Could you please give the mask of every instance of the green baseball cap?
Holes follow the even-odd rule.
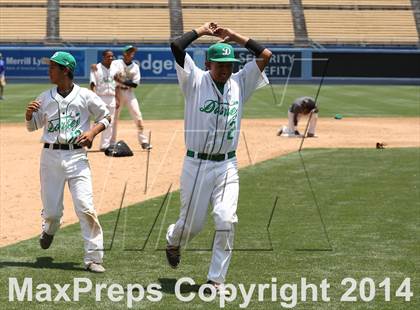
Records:
[[[228,44],[224,43],[217,43],[210,46],[207,52],[207,60],[213,62],[240,62],[240,60],[236,59],[234,56],[234,50],[232,46]]]
[[[69,53],[61,51],[59,51],[55,53],[54,54],[50,59],[50,61],[52,61],[64,66],[68,68],[73,72],[76,66],[76,61],[74,57]]]
[[[132,49],[136,50],[138,49],[134,46],[132,45],[128,45],[124,47],[123,50],[124,53]]]

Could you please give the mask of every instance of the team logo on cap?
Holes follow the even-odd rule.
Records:
[[[223,56],[227,56],[231,54],[231,50],[228,48],[226,47],[222,49],[222,54]]]

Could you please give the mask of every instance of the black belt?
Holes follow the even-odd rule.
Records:
[[[70,144],[72,145],[66,144],[54,144],[44,143],[44,148],[50,148],[51,144],[52,145],[52,149],[55,150],[59,149],[60,150],[64,150],[81,149],[82,147],[82,146],[75,144]]]
[[[236,156],[236,151],[232,151],[227,153],[228,154],[214,154],[198,153],[191,150],[187,150],[187,154],[185,154],[189,157],[196,158],[204,160],[218,161],[223,161],[229,159],[230,159]]]
[[[117,86],[117,88],[121,89],[126,90],[130,89],[130,87],[121,86]]]

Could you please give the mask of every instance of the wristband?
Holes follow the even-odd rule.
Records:
[[[105,130],[109,125],[110,123],[108,119],[106,118],[108,117],[104,117],[103,119],[98,122],[99,123],[103,124],[105,126]]]
[[[263,51],[266,48],[254,40],[252,39],[250,39],[246,42],[245,47],[246,48],[253,53],[254,53],[255,56],[259,56]]]

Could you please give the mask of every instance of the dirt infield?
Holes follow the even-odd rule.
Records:
[[[145,126],[152,131],[153,150],[150,154],[150,162],[147,193],[145,193],[147,152],[141,151],[136,141],[134,124],[128,120],[119,123],[119,139],[125,140],[135,152],[134,157],[120,158],[109,158],[98,152],[90,152],[89,157],[93,175],[94,196],[96,209],[100,213],[106,213],[119,207],[125,182],[127,182],[127,189],[123,205],[125,206],[164,194],[172,183],[172,190],[179,189],[179,177],[185,150],[184,146],[183,121],[147,121]],[[39,235],[41,225],[40,210],[41,210],[39,172],[39,157],[42,146],[38,143],[41,132],[27,133],[24,124],[1,124],[0,133],[0,247]],[[388,147],[420,147],[420,118],[352,118],[339,120],[320,118],[317,130],[318,138],[305,140],[304,148],[319,148],[352,147],[374,148],[377,142],[383,142]],[[242,132],[238,150],[238,161],[241,168],[248,165],[298,150],[301,140],[293,138],[280,138],[275,135],[280,124],[286,124],[286,120],[265,120],[244,120],[242,124]],[[63,225],[67,225],[77,221],[67,187],[65,193],[65,205]],[[96,144],[93,149],[98,149]]]

